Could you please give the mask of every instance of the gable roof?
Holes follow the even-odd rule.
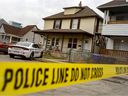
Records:
[[[20,34],[21,32],[21,36],[25,36],[24,35],[35,27],[38,29],[36,25],[29,25],[27,26],[23,28],[22,27]]]
[[[119,7],[128,7],[128,2],[125,1],[127,0],[116,0],[109,2],[105,4],[99,6],[98,9],[102,10],[110,8]]]
[[[15,35],[21,37],[23,36],[27,33],[33,28],[37,26],[35,25],[29,25],[23,28],[20,28],[13,26],[5,24],[3,24],[3,28],[4,26],[5,33]]]
[[[4,19],[0,19],[0,26],[3,24],[8,24]]]
[[[5,32],[5,33],[14,35],[19,36],[20,36],[20,31],[21,29],[17,27],[11,26],[12,25],[3,24],[3,25]]]
[[[81,10],[74,14],[68,15],[64,15],[64,12],[61,12],[57,14],[43,18],[44,20],[57,19],[61,19],[74,18],[87,17],[96,17],[103,18],[101,16],[97,14],[97,13],[87,6],[83,7],[81,7]]]

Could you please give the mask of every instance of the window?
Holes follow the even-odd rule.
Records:
[[[56,45],[59,45],[59,38],[57,38],[56,41]]]
[[[52,44],[50,45],[54,46],[55,42],[55,38],[52,38]]]
[[[71,29],[78,29],[78,24],[79,20],[77,19],[72,19],[71,23],[72,21],[71,25]]]
[[[54,29],[60,29],[61,27],[61,20],[55,20],[54,25]]]
[[[14,37],[12,37],[12,43],[15,43],[20,41],[20,38]]]
[[[50,45],[54,46],[58,46],[59,44],[59,38],[52,38],[52,44]]]
[[[116,20],[128,20],[128,14],[121,14],[116,16]]]
[[[69,48],[77,48],[77,38],[69,38],[68,47]]]
[[[33,44],[32,47],[34,48],[38,48],[40,47],[36,44]]]

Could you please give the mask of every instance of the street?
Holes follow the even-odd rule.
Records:
[[[46,91],[40,92],[30,94],[22,95],[18,95],[21,96],[128,96],[128,76],[126,75],[122,75],[124,76],[121,76],[105,79],[92,82],[86,83],[77,84],[70,86],[60,88]],[[18,57],[14,58],[16,59],[11,58],[7,55],[2,55],[1,53],[0,57],[0,61],[5,61],[16,62],[14,61],[21,62],[31,62],[36,60],[25,60]],[[38,62],[37,60],[36,62]]]
[[[5,55],[1,53],[0,54],[0,62],[6,62],[4,61],[9,62],[27,62],[25,61],[29,62],[36,61],[34,60],[28,60],[20,57],[10,58],[9,55]]]

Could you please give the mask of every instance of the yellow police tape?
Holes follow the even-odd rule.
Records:
[[[26,94],[30,93],[39,92],[45,90],[62,87],[74,84],[76,84],[84,82],[88,82],[101,79],[128,73],[128,65],[118,65],[102,64],[104,65],[96,64],[71,64],[67,63],[63,64],[49,63],[23,62],[0,62],[0,96],[10,96],[20,94]]]

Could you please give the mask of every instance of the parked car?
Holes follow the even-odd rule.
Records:
[[[15,57],[13,56],[19,56],[32,59],[33,58],[40,57],[40,59],[43,55],[43,50],[40,46],[39,48],[39,45],[34,43],[28,42],[18,42],[18,43],[14,45],[9,47],[8,49],[8,53],[12,59],[13,58]]]
[[[0,52],[2,52],[6,54],[8,54],[8,47],[12,45],[9,43],[4,42],[0,42]]]

